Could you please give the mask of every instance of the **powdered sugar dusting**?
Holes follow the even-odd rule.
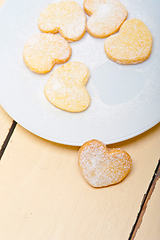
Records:
[[[92,140],[87,142],[80,148],[78,157],[79,161],[79,165],[83,175],[85,178],[89,183],[91,185],[95,187],[101,187],[111,185],[120,182],[129,172],[131,168],[132,161],[130,156],[125,151],[118,149],[110,149],[112,150],[107,149],[105,145],[101,142],[97,140]]]
[[[12,19],[12,27],[10,31],[4,28],[3,35],[8,40],[6,48],[2,49],[3,56],[6,63],[6,68],[1,69],[7,77],[8,81],[3,80],[3,86],[7,85],[6,92],[8,91],[8,85],[13,90],[7,93],[14,98],[18,97],[17,104],[12,105],[12,112],[20,113],[19,106],[23,112],[25,102],[26,113],[16,116],[20,124],[26,123],[27,127],[38,135],[52,141],[73,145],[80,146],[86,141],[94,138],[99,139],[108,144],[118,142],[135,136],[152,126],[160,120],[160,84],[159,80],[160,70],[159,66],[160,46],[159,36],[160,32],[158,21],[158,12],[157,5],[149,1],[145,4],[143,0],[128,1],[130,0],[119,0],[128,11],[128,19],[135,18],[142,20],[151,32],[153,37],[153,45],[152,52],[148,60],[140,64],[134,65],[121,65],[109,60],[106,56],[104,49],[104,39],[97,39],[86,33],[84,37],[79,41],[70,43],[72,50],[72,55],[69,61],[78,61],[84,63],[90,71],[91,75],[86,87],[91,99],[90,105],[84,112],[78,113],[70,113],[59,109],[55,107],[46,100],[44,93],[44,87],[49,77],[59,66],[56,64],[50,73],[43,75],[35,74],[27,69],[20,57],[27,39],[33,34],[37,33],[37,20],[41,12],[51,3],[49,0],[43,1],[34,1],[25,3],[25,12],[23,21],[19,21],[18,15]],[[121,69],[130,71],[132,75],[134,70],[144,79],[144,83],[142,87],[133,98],[129,98],[123,102],[119,102],[117,97],[116,104],[110,105],[104,102],[100,92],[93,80],[94,72],[101,64],[114,65],[114,71],[118,78]],[[111,73],[107,75],[107,81],[113,81],[113,76]],[[122,95],[121,87],[122,83],[119,83],[119,91],[117,96]],[[75,0],[79,5],[83,7],[83,0]],[[106,97],[109,90],[111,94],[109,86],[105,85],[104,92],[106,88]],[[103,74],[102,70],[96,80],[98,85],[99,80]],[[8,71],[8,64],[10,65],[11,71]],[[11,32],[13,37],[12,42],[10,36]],[[54,2],[60,2],[60,0],[54,0]],[[129,84],[131,78],[127,78]],[[14,111],[17,105],[18,109]],[[6,93],[3,97],[6,98]],[[17,12],[15,7],[15,13]]]
[[[142,62],[146,60],[150,55],[152,47],[152,36],[150,32],[146,26],[143,22],[137,19],[131,19],[127,21],[126,21],[122,26],[119,33],[116,35],[111,36],[107,39],[106,40],[104,45],[107,56],[118,63],[127,64],[133,64]]]
[[[36,72],[39,73],[45,73],[51,70],[55,64],[59,63],[63,63],[67,61],[70,58],[71,54],[71,48],[67,41],[59,35],[55,35],[47,33],[44,33],[40,34],[36,34],[30,37],[27,42],[24,48],[23,54],[24,60],[26,64],[31,70]]]
[[[41,13],[41,14],[38,21],[38,25],[41,31],[55,33],[60,32],[60,34],[70,42],[79,40],[80,39],[84,36],[86,29],[86,17],[83,10],[82,9],[76,2],[72,1],[60,1],[62,2],[51,4]]]
[[[79,112],[84,110],[89,106],[90,102],[90,98],[85,86],[88,80],[89,76],[89,71],[85,65],[81,63],[75,62],[71,62],[67,64],[63,66],[62,66],[55,71],[49,79],[45,87],[45,94],[49,101],[54,105],[64,110],[74,112]]]
[[[90,12],[90,8],[92,16],[88,19],[87,24],[87,29],[90,34],[95,37],[106,37],[114,33],[119,30],[120,25],[124,22],[127,17],[127,11],[125,7],[117,0],[94,1],[93,1],[87,0],[84,3],[84,9],[86,9],[86,12]]]

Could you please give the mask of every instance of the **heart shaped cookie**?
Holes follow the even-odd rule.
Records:
[[[38,20],[38,24],[39,28],[42,32],[59,33],[66,39],[70,42],[76,41],[81,39],[84,35],[86,31],[86,18],[85,14],[83,10],[76,2],[72,1],[62,1],[58,3],[51,4],[42,12]]]
[[[107,57],[112,60],[120,64],[135,64],[140,63],[144,61],[149,58],[150,55],[152,50],[152,36],[149,30],[146,26],[141,20],[135,19],[130,19],[123,23],[118,33],[112,36],[108,37],[105,41],[104,46]]]
[[[65,110],[71,112],[80,112],[84,110],[89,107],[90,101],[90,97],[85,87],[85,86],[88,81],[90,74],[88,69],[83,63],[75,62],[68,62],[70,63],[65,64],[57,69],[56,70],[51,76],[48,81],[45,87],[44,92],[48,100],[55,106],[63,110]]]
[[[79,149],[78,156],[78,164],[82,173],[82,174],[86,180],[91,186],[96,187],[103,187],[111,185],[118,183],[124,179],[130,171],[132,163],[132,159],[128,153],[120,149],[108,149],[105,144],[97,140],[91,140],[81,145],[83,146]]]
[[[122,23],[126,20],[128,13],[125,7],[117,0],[84,0],[84,10],[90,17],[87,22],[87,29],[88,33],[94,37],[101,38],[107,37],[112,34],[118,31]]]
[[[67,41],[62,37],[58,35],[49,34],[45,33],[39,33],[41,34],[36,34],[30,37],[26,44],[25,43],[23,54],[23,58],[26,65],[33,71],[37,73],[45,73],[50,71],[56,63],[57,64],[63,63],[65,62],[70,58],[71,54],[71,48]]]

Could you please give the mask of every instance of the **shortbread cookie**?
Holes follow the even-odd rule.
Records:
[[[78,156],[78,164],[82,173],[82,174],[86,180],[91,186],[96,187],[103,187],[111,185],[118,183],[124,179],[130,171],[132,163],[132,160],[130,156],[127,152],[120,149],[108,149],[105,144],[97,140],[91,140],[81,145],[83,146],[79,149]]]
[[[140,63],[144,61],[149,58],[150,55],[152,50],[152,36],[149,30],[146,26],[141,20],[135,19],[130,19],[123,23],[118,33],[112,36],[108,37],[105,41],[104,46],[107,57],[112,60],[120,64],[135,64]]]
[[[83,10],[76,2],[72,1],[62,1],[58,3],[51,4],[42,12],[39,18],[38,23],[39,29],[43,32],[58,33],[58,32],[66,39],[70,42],[76,41],[81,39],[84,35],[86,31],[86,18],[85,14]]]
[[[88,81],[90,74],[88,69],[84,64],[77,62],[70,62],[66,64],[65,64],[57,69],[51,76],[48,81],[45,87],[44,92],[48,100],[55,106],[63,110],[65,110],[71,112],[80,112],[84,110],[89,107],[90,101],[90,97],[85,87],[85,86]]]
[[[84,0],[84,9],[85,11],[90,17],[87,22],[87,29],[88,33],[94,37],[101,38],[107,37],[112,34],[118,31],[122,23],[126,20],[128,13],[125,7],[117,0]]]
[[[62,37],[58,35],[49,34],[45,33],[39,33],[41,34],[36,34],[30,37],[26,44],[24,48],[23,55],[24,61],[27,66],[33,71],[37,73],[46,73],[50,71],[53,67],[56,64],[60,64],[66,62],[70,58],[71,54],[71,48],[67,41]]]

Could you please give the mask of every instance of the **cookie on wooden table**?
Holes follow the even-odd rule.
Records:
[[[96,187],[104,187],[115,184],[120,182],[127,176],[130,171],[132,163],[132,161],[131,157],[126,151],[119,149],[108,149],[105,144],[100,141],[93,139],[94,140],[90,140],[83,144],[79,150],[78,155],[78,164],[82,173],[82,174],[86,180],[91,186]]]

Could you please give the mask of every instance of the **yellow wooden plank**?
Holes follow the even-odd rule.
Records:
[[[137,232],[135,239],[136,240],[159,240],[160,238],[160,178],[157,183],[154,191],[148,203],[146,211],[140,228]]]
[[[138,213],[143,196],[147,189],[160,155],[160,124],[159,124],[145,133],[133,139],[117,144],[111,146],[114,147],[120,147],[125,150],[132,156],[133,162],[133,167],[128,177],[121,183],[114,186],[100,189],[95,189],[88,185],[82,176],[78,167],[77,161],[78,147],[65,146],[44,140],[30,133],[18,125],[13,134],[10,142],[0,164],[0,191],[1,195],[0,214],[0,240],[10,239],[15,240],[41,239],[50,240],[54,239],[59,240],[69,239],[70,240],[79,240],[83,239],[90,240],[108,239],[113,240],[123,240],[128,238]]]
[[[6,0],[0,0],[0,8],[2,5],[5,1]]]
[[[2,107],[0,105],[0,150],[1,148],[1,147],[5,139],[12,124],[12,120],[13,121],[8,114],[4,111]]]

